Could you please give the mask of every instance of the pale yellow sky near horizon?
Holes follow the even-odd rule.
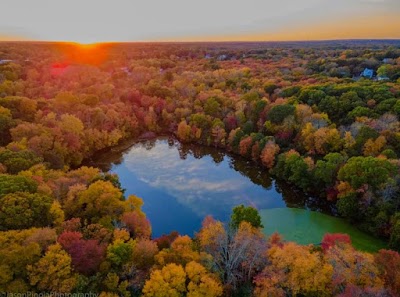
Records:
[[[241,0],[205,0],[201,1],[183,0],[149,0],[145,1],[131,0],[71,0],[67,1],[53,0],[0,0],[0,9],[3,13],[0,18],[0,40],[31,40],[70,41],[86,43],[113,41],[198,41],[305,40],[338,39],[355,39],[400,38],[400,0]]]

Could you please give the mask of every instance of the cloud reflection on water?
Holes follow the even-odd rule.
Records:
[[[175,198],[179,203],[188,207],[200,217],[215,213],[230,211],[236,205],[242,203],[260,208],[280,207],[285,205],[280,196],[274,189],[267,190],[253,183],[230,166],[230,159],[227,155],[217,167],[210,156],[205,156],[199,159],[189,154],[183,161],[176,146],[169,147],[165,140],[157,140],[154,146],[150,148],[145,145],[137,144],[124,156],[124,163],[127,169],[141,181],[156,189],[160,190]],[[115,167],[113,171],[119,171]]]

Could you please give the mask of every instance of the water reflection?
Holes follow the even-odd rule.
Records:
[[[194,231],[199,229],[202,219],[209,214],[220,220],[227,221],[233,207],[239,204],[251,205],[259,209],[281,208],[286,206],[303,208],[305,207],[318,210],[329,210],[329,205],[320,205],[313,199],[279,181],[273,180],[267,172],[253,163],[242,158],[230,155],[221,150],[202,146],[182,144],[171,138],[160,138],[139,142],[128,148],[124,147],[118,148],[101,156],[92,164],[105,170],[109,170],[118,174],[122,185],[126,190],[126,194],[134,194],[143,198],[145,203],[144,210],[152,223],[154,237],[175,230],[181,233],[192,235]]]

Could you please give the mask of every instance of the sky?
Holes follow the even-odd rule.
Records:
[[[70,41],[86,43],[113,41],[244,41],[255,40],[260,41],[341,39],[360,38],[364,39],[383,38],[400,38],[400,0],[204,0],[200,1],[186,0],[70,0],[66,1],[54,0],[0,0],[0,40],[33,40]]]

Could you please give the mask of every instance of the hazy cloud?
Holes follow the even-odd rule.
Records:
[[[383,15],[387,13],[399,12],[400,1],[396,0],[278,0],[251,0],[246,2],[237,0],[205,0],[201,1],[187,0],[154,0],[150,1],[128,0],[111,1],[107,0],[71,0],[67,1],[47,0],[0,0],[2,15],[0,19],[0,34],[17,35],[12,28],[18,28],[18,32],[29,38],[52,40],[69,40],[86,42],[173,39],[207,39],[211,37],[226,36],[238,37],[265,33],[264,38],[268,38],[268,34],[274,34],[284,31],[292,30],[304,26],[318,26],[318,24],[345,18],[349,19],[367,15]],[[350,26],[347,31],[352,31]]]

